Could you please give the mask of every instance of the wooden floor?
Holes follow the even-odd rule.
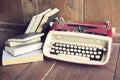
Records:
[[[119,51],[120,45],[115,43],[113,45],[112,54],[110,60],[107,65],[101,66],[91,66],[79,64],[75,64],[71,63],[63,62],[50,59],[45,59],[45,61],[30,63],[26,64],[22,64],[9,66],[0,66],[0,80],[120,80],[120,55],[119,57],[120,52]]]

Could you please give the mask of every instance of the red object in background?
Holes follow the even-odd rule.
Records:
[[[76,31],[85,33],[89,33],[94,34],[103,35],[107,36],[112,37],[112,32],[109,28],[108,30],[106,23],[100,22],[102,23],[98,22],[67,22],[63,24],[58,24],[60,23],[55,22],[52,27],[51,30],[65,31]],[[82,30],[81,32],[78,28],[81,28]]]
[[[64,30],[75,31],[78,30],[74,27],[72,27],[65,25],[67,24],[62,24],[54,23],[51,29],[52,30]]]

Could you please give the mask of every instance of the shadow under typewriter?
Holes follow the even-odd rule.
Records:
[[[111,51],[111,45],[112,41],[111,37],[105,36],[96,35],[83,33],[73,32],[56,31],[50,31],[47,36],[43,49],[43,52],[45,56],[51,58],[55,59],[69,62],[85,64],[96,65],[102,65],[106,64],[109,60]]]

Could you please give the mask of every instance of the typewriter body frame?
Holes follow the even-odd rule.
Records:
[[[100,25],[102,24],[86,23],[88,24],[84,23],[74,23],[76,24],[72,23],[73,24],[68,23],[64,25],[64,24],[61,25],[60,23],[60,25],[55,23],[49,32],[46,38],[43,48],[43,52],[45,56],[50,58],[63,61],[75,63],[81,64],[96,65],[104,65],[109,62],[111,52],[112,40],[111,36],[112,36],[111,30],[107,29],[105,24]],[[71,38],[76,37],[80,38],[82,37],[95,40],[95,39],[97,40],[101,40],[106,41],[107,45],[106,48],[107,46],[107,51],[103,57],[100,61],[90,60],[87,58],[87,59],[83,57],[83,58],[78,56],[66,55],[62,54],[58,55],[60,54],[55,55],[57,54],[51,54],[50,51],[51,43],[53,43],[57,41],[57,42],[62,42],[62,39],[61,40],[61,41],[58,39],[61,38],[63,37],[61,36],[71,36]],[[79,33],[77,29],[79,28],[73,27],[69,27],[72,25],[87,25],[87,27],[88,27],[89,24],[90,26],[91,31],[89,30],[88,30],[88,33],[84,31],[87,31],[87,30],[80,32]],[[96,34],[89,34],[89,31],[91,32],[93,31],[95,33],[93,29],[103,30],[105,29],[105,31],[100,34],[100,32]],[[54,38],[54,36],[57,36],[57,38]],[[67,42],[68,41],[64,41],[63,39],[63,42]],[[90,29],[88,28],[84,28],[87,29]],[[69,28],[64,28],[67,27]],[[92,29],[91,28],[92,25]],[[71,42],[73,42],[72,40]]]

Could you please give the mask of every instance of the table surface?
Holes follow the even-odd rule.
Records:
[[[106,65],[102,66],[94,66],[79,64],[69,63],[55,60],[51,59],[46,59],[43,61],[36,62],[32,63],[21,64],[17,65],[5,66],[0,66],[0,80],[120,80],[120,58],[119,53],[120,55],[119,48],[120,50],[120,45],[116,43],[113,43],[112,52],[111,57],[109,61]]]

